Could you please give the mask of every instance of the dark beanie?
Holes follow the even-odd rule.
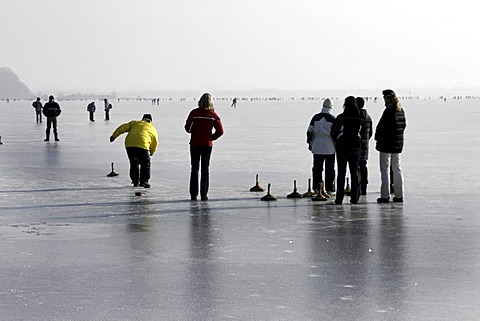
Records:
[[[151,122],[152,122],[152,118],[151,114],[144,114],[142,118],[142,119],[146,119],[150,121]]]

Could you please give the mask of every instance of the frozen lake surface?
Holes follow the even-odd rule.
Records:
[[[321,100],[239,101],[237,109],[230,108],[230,101],[216,101],[216,109],[224,124],[226,134],[215,143],[210,171],[211,183],[208,202],[190,202],[188,191],[189,168],[188,135],[182,128],[188,112],[197,105],[194,101],[164,101],[153,107],[150,101],[114,101],[110,122],[104,122],[101,101],[97,102],[96,123],[88,122],[87,101],[59,101],[63,111],[58,124],[60,142],[44,143],[45,123],[35,124],[35,112],[28,101],[1,102],[0,135],[4,144],[0,146],[0,320],[476,320],[480,319],[480,222],[479,207],[480,109],[478,100],[419,100],[402,101],[407,117],[406,142],[402,160],[405,179],[405,204],[376,204],[380,185],[377,153],[372,139],[369,162],[370,180],[368,195],[361,198],[359,205],[350,205],[347,197],[342,206],[303,199],[287,199],[295,179],[300,192],[306,192],[313,159],[307,148],[305,133],[312,115],[320,110]],[[159,149],[152,159],[152,189],[133,189],[128,178],[128,162],[123,145],[123,136],[111,144],[107,138],[120,123],[139,118],[146,112],[151,113],[159,135]],[[257,173],[264,188],[270,182],[277,202],[260,202],[261,193],[250,193]],[[366,107],[376,125],[384,106],[380,103],[367,102]],[[334,114],[341,113],[342,100],[334,100]],[[108,178],[111,161],[120,176]]]

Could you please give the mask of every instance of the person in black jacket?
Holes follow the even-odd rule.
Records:
[[[111,108],[112,110],[112,104],[108,102],[107,98],[105,98],[104,101],[105,120],[105,121],[109,121],[110,119],[109,115],[110,111]]]
[[[43,106],[39,97],[37,97],[36,102],[35,100],[32,104],[33,108],[35,108],[36,114],[36,121],[37,123],[42,122],[42,112]]]
[[[406,120],[405,113],[394,91],[389,89],[383,91],[383,96],[385,103],[385,109],[377,125],[375,133],[376,146],[376,150],[380,152],[381,190],[381,194],[377,201],[379,203],[389,203],[389,193],[390,183],[389,171],[391,167],[393,173],[394,193],[393,202],[403,202],[403,176],[401,166],[401,159],[400,155],[403,150],[404,142],[404,131],[406,127]]]
[[[373,134],[372,127],[372,120],[366,109],[364,109],[365,101],[362,97],[357,97],[356,100],[361,116],[364,120],[365,124],[364,128],[365,132],[361,141],[361,152],[359,165],[360,179],[360,191],[361,195],[367,195],[368,175],[368,169],[367,165],[369,150],[369,141]]]
[[[60,115],[61,111],[60,107],[58,103],[54,101],[54,97],[55,96],[51,95],[49,97],[49,101],[44,105],[43,109],[43,113],[47,120],[46,139],[43,141],[49,141],[50,131],[53,124],[53,130],[55,138],[55,141],[59,141],[57,127],[57,117]]]
[[[91,122],[92,122],[96,121],[94,119],[94,114],[96,110],[95,102],[92,101],[92,102],[87,105],[87,110],[89,113],[89,118]]]
[[[331,129],[331,135],[335,144],[337,163],[337,189],[335,203],[342,204],[344,196],[346,169],[348,162],[351,178],[351,189],[350,202],[357,205],[360,193],[359,186],[359,164],[361,153],[361,146],[362,136],[365,132],[364,127],[364,121],[360,114],[355,97],[350,96],[345,99],[344,106],[344,112],[336,117],[335,121]]]

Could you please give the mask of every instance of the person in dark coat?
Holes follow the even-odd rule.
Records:
[[[57,117],[60,115],[61,111],[60,107],[58,103],[54,101],[54,97],[55,96],[51,95],[49,97],[49,101],[44,105],[43,109],[43,113],[47,120],[46,139],[43,141],[49,141],[50,132],[52,125],[55,139],[55,141],[59,141],[57,127]]]
[[[110,119],[110,111],[112,108],[112,104],[108,102],[107,98],[105,98],[104,101],[105,120],[105,121],[109,121]]]
[[[361,153],[361,146],[362,136],[365,132],[364,127],[364,121],[360,114],[355,97],[350,96],[345,99],[344,106],[344,112],[336,117],[335,121],[331,129],[331,136],[335,144],[337,164],[337,189],[335,203],[341,205],[344,197],[346,169],[348,163],[351,179],[351,189],[350,202],[357,205],[360,193],[359,186],[359,164]]]
[[[91,122],[92,122],[96,121],[94,119],[94,114],[96,110],[95,102],[92,102],[87,105],[87,110],[89,113],[89,118]]]
[[[36,101],[33,102],[32,105],[36,112],[36,121],[37,123],[42,122],[42,112],[43,106],[39,97],[37,97]]]
[[[361,152],[359,165],[360,179],[360,191],[361,195],[367,195],[368,175],[368,169],[367,165],[369,150],[369,141],[373,134],[372,125],[372,120],[366,109],[364,109],[365,101],[362,97],[357,97],[356,99],[359,110],[361,116],[365,122],[364,130],[365,130],[361,143]]]
[[[393,202],[403,202],[404,191],[403,184],[403,175],[401,167],[401,155],[404,145],[404,131],[406,127],[406,120],[405,113],[394,91],[388,89],[383,91],[383,96],[385,103],[385,109],[377,125],[375,133],[376,146],[376,150],[380,152],[379,158],[381,177],[381,194],[377,201],[379,203],[389,203],[390,178],[389,173],[390,167],[393,173],[394,195]]]

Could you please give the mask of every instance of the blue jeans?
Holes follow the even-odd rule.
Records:
[[[322,181],[322,175],[324,167],[325,162],[325,181],[324,187],[327,192],[334,192],[335,190],[334,186],[335,174],[335,154],[325,155],[318,154],[314,154],[313,157],[312,180],[313,184],[313,189],[315,190],[319,189],[320,182]]]
[[[350,149],[345,151],[337,151],[337,169],[338,171],[337,182],[336,203],[342,203],[344,196],[345,182],[347,163],[348,163],[350,173],[351,177],[351,203],[357,203],[359,198],[360,191],[359,186],[359,165],[361,149]]]
[[[394,194],[396,198],[403,198],[404,189],[403,186],[403,175],[401,165],[401,153],[386,153],[380,152],[379,163],[380,163],[381,181],[381,198],[389,198],[389,193],[391,181],[389,179],[391,173],[392,175],[393,184],[394,190]]]
[[[191,197],[196,197],[199,191],[198,182],[198,173],[200,168],[201,173],[200,186],[200,194],[202,197],[206,197],[208,193],[209,185],[209,167],[210,159],[212,151],[212,146],[190,146],[191,166],[190,184],[189,189]]]

